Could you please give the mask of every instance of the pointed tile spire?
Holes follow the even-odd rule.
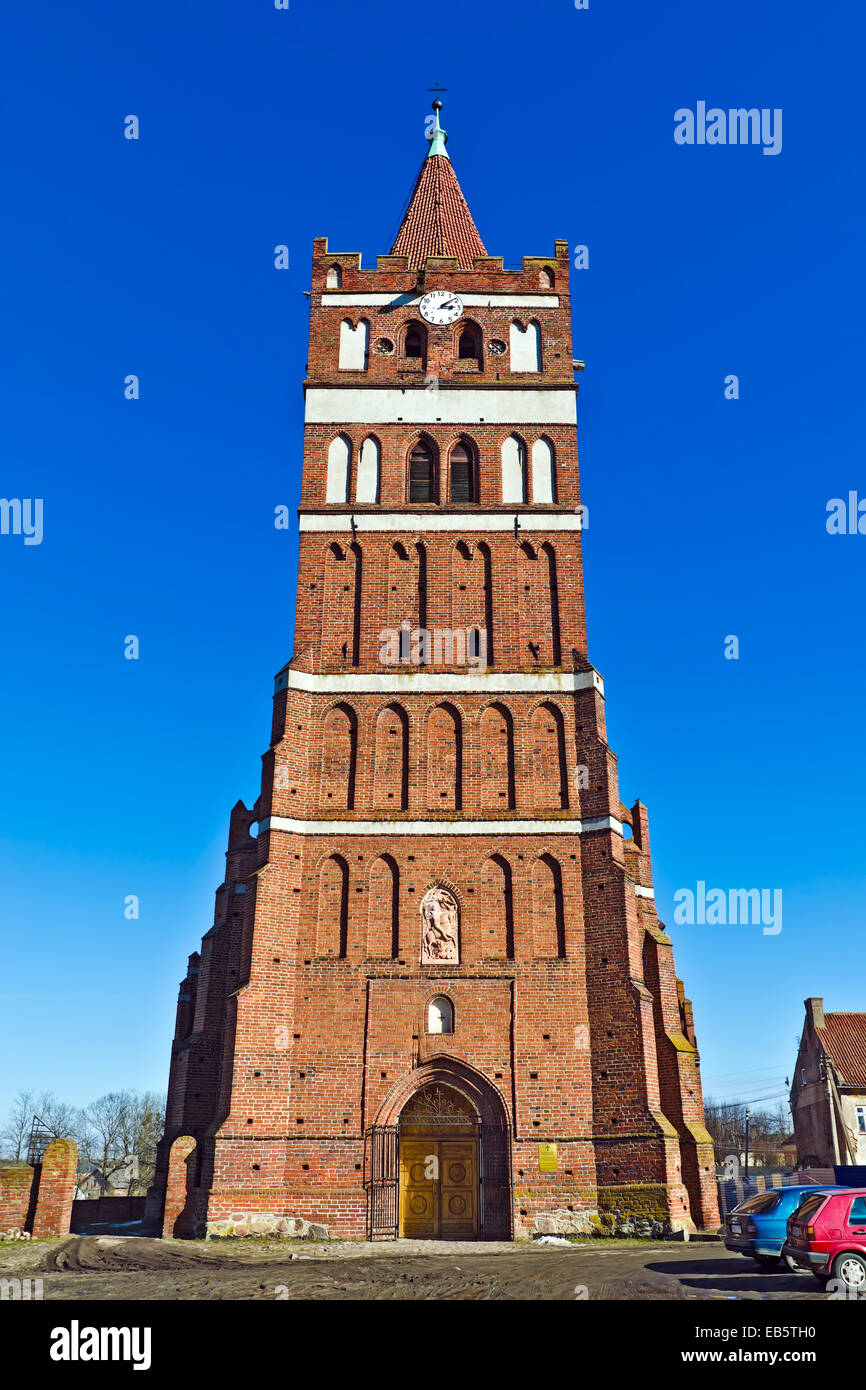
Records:
[[[410,269],[422,268],[427,256],[454,257],[461,269],[471,269],[473,259],[487,254],[464,197],[446,149],[447,133],[440,127],[439,112],[442,108],[442,102],[436,99],[433,103],[434,121],[429,150],[420,172],[391,254],[408,256]]]

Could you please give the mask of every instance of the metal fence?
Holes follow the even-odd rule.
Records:
[[[717,1180],[720,1215],[723,1220],[727,1213],[751,1197],[783,1187],[830,1184],[836,1184],[837,1179],[833,1168],[822,1169],[813,1168],[797,1170],[769,1170],[744,1176],[718,1175]]]

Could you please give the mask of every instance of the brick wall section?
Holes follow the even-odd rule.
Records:
[[[545,530],[541,518],[538,527],[523,526],[516,541],[513,532],[472,532],[471,521],[458,533],[429,533],[421,538],[415,531],[360,535],[354,543],[347,534],[332,538],[304,532],[300,539],[300,567],[295,647],[299,669],[382,671],[383,631],[404,621],[430,629],[489,628],[486,658],[489,670],[523,672],[587,667],[580,533],[563,534]],[[392,601],[393,570],[389,560],[395,546],[402,546],[409,556],[407,597],[397,605]],[[436,670],[468,670],[465,658],[459,663],[437,662]],[[460,584],[472,589],[474,569],[477,573],[474,602],[467,602]],[[472,557],[459,568],[455,555],[460,546]],[[485,572],[490,576],[491,603],[488,611],[484,592]],[[419,567],[424,564],[423,599],[418,601]],[[553,565],[556,581],[553,596],[548,575]],[[530,648],[530,640],[540,648],[536,657]],[[512,506],[505,521],[511,526]]]
[[[36,1207],[32,1230],[34,1240],[67,1234],[70,1228],[77,1169],[77,1144],[70,1138],[58,1138],[51,1142],[44,1153],[39,1173]]]
[[[162,1234],[165,1239],[192,1234],[192,1222],[189,1215],[188,1190],[188,1162],[196,1147],[196,1140],[189,1136],[181,1136],[170,1144]]]
[[[0,1232],[9,1232],[13,1230],[23,1230],[27,1227],[31,1198],[31,1191],[34,1178],[34,1168],[24,1162],[0,1161]]]

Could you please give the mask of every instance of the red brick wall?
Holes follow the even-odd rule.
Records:
[[[27,1226],[34,1175],[34,1169],[27,1163],[0,1161],[0,1232],[9,1232],[15,1230],[24,1230]]]

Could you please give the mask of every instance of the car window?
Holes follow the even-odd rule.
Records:
[[[777,1192],[759,1194],[742,1203],[735,1209],[737,1213],[767,1213],[775,1209],[779,1202],[781,1194]]]
[[[823,1205],[829,1194],[822,1192],[811,1195],[807,1195],[805,1199],[796,1211],[796,1219],[803,1224],[807,1224]]]
[[[856,1197],[852,1203],[848,1221],[848,1225],[859,1225],[866,1226],[866,1197]]]

